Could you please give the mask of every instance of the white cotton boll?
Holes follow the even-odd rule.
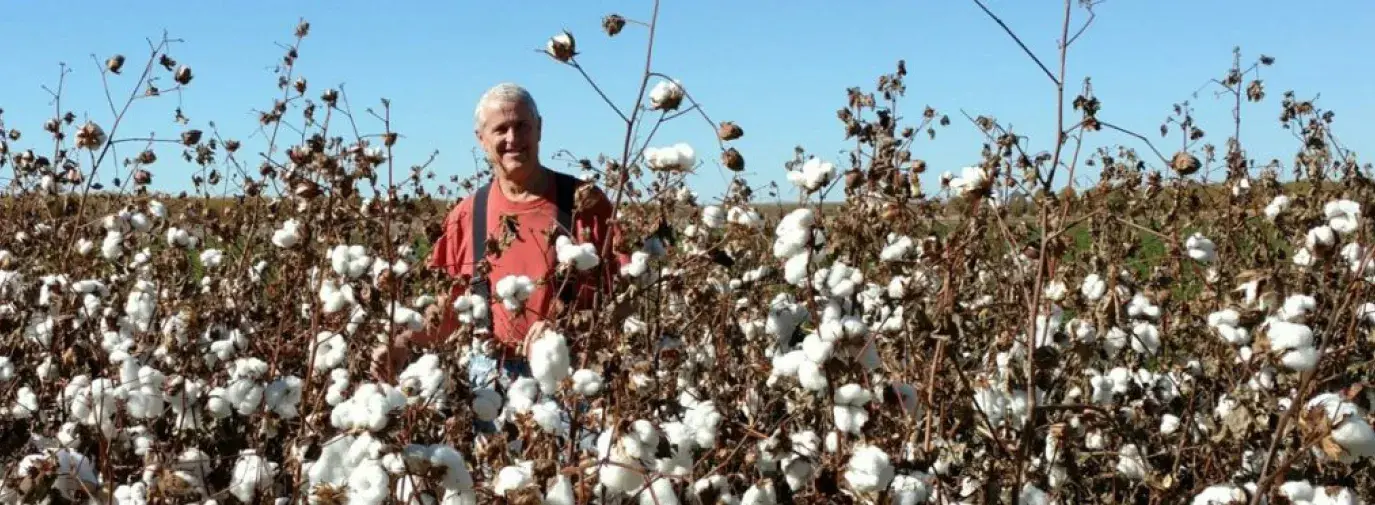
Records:
[[[1190,505],[1244,505],[1250,502],[1248,496],[1244,489],[1231,484],[1221,484],[1208,487],[1193,497]]]
[[[1306,234],[1305,243],[1308,249],[1321,249],[1334,245],[1336,238],[1334,231],[1331,227],[1324,225],[1310,229]]]
[[[510,465],[502,468],[498,473],[493,485],[493,491],[500,496],[505,496],[507,492],[520,489],[533,484],[533,478],[531,470],[525,466],[517,465]]]
[[[982,167],[968,166],[962,168],[960,177],[949,176],[943,179],[948,181],[948,185],[953,192],[958,196],[962,196],[972,191],[983,189],[988,182],[989,177],[986,171]]]
[[[596,266],[599,262],[595,245],[590,243],[575,244],[567,235],[560,235],[556,242],[556,253],[559,263],[574,268],[579,271],[586,271]]]
[[[123,234],[116,231],[109,231],[102,242],[101,249],[101,254],[104,259],[113,261],[123,254]]]
[[[679,505],[680,502],[673,488],[671,480],[666,478],[657,478],[650,484],[648,488],[640,493],[639,501],[640,505]]]
[[[843,477],[852,489],[860,493],[867,493],[876,492],[887,488],[896,475],[888,454],[876,447],[868,444],[855,448]]]
[[[1211,240],[1196,231],[1186,241],[1187,255],[1194,260],[1205,263],[1210,263],[1216,260],[1216,246]]]
[[[1290,203],[1290,198],[1282,194],[1274,197],[1267,205],[1264,210],[1264,214],[1268,220],[1273,221],[1289,207]]]
[[[1307,481],[1289,481],[1279,486],[1280,493],[1294,502],[1308,502],[1313,500],[1314,494],[1314,487]]]
[[[1178,430],[1181,421],[1179,417],[1172,414],[1165,414],[1162,418],[1160,426],[1160,434],[1169,435],[1174,433]]]
[[[83,256],[87,256],[90,252],[94,250],[95,246],[94,242],[84,237],[77,240],[75,247],[79,255]]]
[[[650,256],[647,252],[641,251],[636,251],[631,254],[630,261],[626,264],[621,266],[620,273],[623,276],[637,279],[643,276],[648,272]]]
[[[1136,481],[1143,481],[1147,474],[1147,468],[1145,460],[1143,459],[1137,446],[1133,444],[1127,444],[1118,449],[1119,458],[1116,467],[1117,472],[1125,478]]]
[[[573,386],[573,391],[578,394],[585,397],[593,397],[598,395],[601,391],[603,387],[603,382],[601,374],[589,369],[580,369],[572,374]]]
[[[1160,352],[1161,344],[1159,330],[1154,324],[1146,323],[1137,323],[1133,329],[1134,338],[1131,339],[1131,347],[1136,352],[1147,355],[1155,355]]]
[[[185,230],[179,228],[174,226],[167,229],[166,236],[166,241],[169,246],[173,247],[192,248],[196,247],[198,242],[197,238]]]
[[[367,459],[358,463],[349,474],[347,480],[348,504],[379,505],[387,500],[389,493],[389,476],[379,460],[373,459]]]
[[[1311,371],[1315,369],[1322,354],[1321,352],[1311,347],[1306,347],[1287,352],[1281,356],[1281,364],[1294,371],[1301,372]]]
[[[474,396],[472,404],[472,410],[479,421],[490,422],[497,418],[500,413],[503,399],[500,393],[491,388],[485,387],[474,390]]]
[[[1054,302],[1059,302],[1068,294],[1068,287],[1062,282],[1057,280],[1049,283],[1044,287],[1044,298]]]
[[[703,208],[701,218],[702,222],[707,228],[714,229],[722,228],[726,222],[726,214],[721,207],[714,205],[710,205]]]
[[[1333,393],[1323,393],[1310,400],[1305,406],[1306,413],[1320,407],[1324,410],[1327,420],[1332,423],[1332,430],[1329,436],[1345,451],[1340,459],[1346,463],[1358,457],[1375,457],[1375,432],[1364,418],[1364,412],[1356,405]]]
[[[299,223],[294,219],[289,219],[283,223],[282,227],[274,231],[271,241],[274,246],[285,249],[294,247],[300,241],[301,237],[299,233]]]
[[[1324,213],[1328,220],[1328,225],[1334,230],[1343,235],[1349,234],[1357,230],[1360,225],[1361,211],[1360,204],[1350,200],[1343,199],[1328,202],[1324,206]]]
[[[660,80],[650,91],[649,98],[652,110],[671,110],[676,109],[684,96],[685,92],[680,82],[676,80]]]
[[[551,399],[533,405],[530,412],[533,419],[537,425],[547,433],[558,435],[566,434],[568,428],[566,425],[567,421],[558,403]]]
[[[389,384],[363,383],[357,388],[349,399],[335,406],[331,412],[331,424],[338,428],[348,430],[363,430],[376,432],[385,429],[389,421],[389,416],[392,412],[405,406],[407,399],[399,390]]]
[[[1313,265],[1315,261],[1315,259],[1311,251],[1307,248],[1302,248],[1294,254],[1291,261],[1296,265],[1302,267],[1309,267]]]
[[[316,338],[312,340],[311,351],[314,357],[312,368],[321,373],[335,369],[343,364],[347,356],[347,342],[341,334],[326,331],[322,331],[317,334]]]
[[[1294,294],[1286,298],[1276,316],[1281,320],[1286,322],[1301,323],[1305,321],[1307,314],[1317,308],[1317,303],[1315,298],[1311,296],[1302,294]]]
[[[1159,307],[1153,303],[1143,294],[1137,293],[1131,300],[1128,305],[1128,315],[1133,318],[1140,318],[1156,320],[1160,317],[1161,311]]]
[[[1311,505],[1356,505],[1363,503],[1350,489],[1345,487],[1323,486],[1314,489],[1314,496]]]
[[[728,222],[752,229],[757,229],[762,227],[765,222],[758,212],[751,208],[737,207],[731,207],[728,212],[727,218]]]
[[[515,311],[522,307],[524,303],[529,297],[533,290],[533,284],[528,276],[520,275],[508,275],[499,280],[496,285],[496,292],[505,307],[511,311]]]
[[[806,389],[815,392],[821,392],[825,390],[829,384],[824,371],[818,363],[808,360],[804,360],[799,366],[797,370],[798,381],[801,386]],[[840,424],[840,414],[837,414],[837,423]]]
[[[814,192],[829,184],[833,176],[835,169],[833,164],[823,161],[818,158],[812,157],[807,160],[799,170],[788,171],[787,178],[791,183],[809,193]]]
[[[629,494],[640,488],[644,483],[644,477],[641,472],[643,467],[639,460],[639,443],[633,435],[622,436],[613,442],[610,431],[600,433],[597,442],[598,458],[612,464],[601,464],[598,469],[598,475],[599,483],[609,491]]]
[[[334,247],[329,250],[328,256],[332,270],[337,274],[346,278],[356,278],[368,272],[374,266],[374,259],[368,255],[365,247],[360,245],[350,245],[342,244]]]
[[[896,475],[891,482],[890,487],[893,505],[917,505],[927,501],[931,493],[931,484],[934,480],[932,476],[919,473],[915,475]]]
[[[424,404],[436,409],[443,409],[448,403],[446,388],[448,377],[442,368],[438,355],[428,353],[406,366],[398,376],[398,382],[403,392],[407,397],[408,404]]]
[[[1096,301],[1100,299],[1106,294],[1107,284],[1098,274],[1089,274],[1083,281],[1080,289],[1083,296],[1089,301]]]
[[[528,412],[539,397],[540,387],[539,383],[535,379],[527,377],[522,377],[511,383],[507,392],[508,407],[517,413],[522,414]]]
[[[777,498],[776,491],[770,482],[765,482],[756,484],[747,489],[740,499],[739,505],[777,505]]]
[[[880,252],[880,260],[886,262],[895,262],[905,259],[913,247],[913,240],[909,237],[905,235],[895,237],[890,235],[888,238],[888,242]]]
[[[251,450],[245,450],[240,455],[233,468],[229,492],[241,502],[246,503],[254,503],[253,498],[258,491],[265,491],[270,485],[278,470],[278,464],[268,461]]]
[[[1275,320],[1269,322],[1267,332],[1271,349],[1278,351],[1311,347],[1313,343],[1313,331],[1306,325]]]
[[[557,391],[559,382],[568,377],[571,373],[569,351],[565,337],[561,334],[547,329],[531,343],[529,351],[531,372],[539,382],[541,389],[547,393],[552,394]]]

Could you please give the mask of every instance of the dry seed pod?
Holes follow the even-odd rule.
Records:
[[[1180,151],[1174,155],[1171,165],[1173,169],[1181,176],[1188,176],[1198,171],[1201,167],[1201,163],[1199,159],[1184,151]]]
[[[742,155],[734,148],[728,148],[722,155],[722,163],[729,169],[733,171],[739,172],[743,170],[745,166],[745,161]]]
[[[743,129],[733,122],[731,121],[726,121],[721,123],[718,129],[718,137],[723,141],[730,141],[743,137]]]
[[[106,63],[106,67],[111,73],[120,74],[126,58],[120,54],[116,54],[107,59]]]
[[[622,30],[626,23],[625,18],[617,14],[611,14],[603,18],[602,26],[605,32],[610,36],[615,36]]]
[[[183,65],[175,72],[174,78],[176,82],[182,85],[187,85],[191,81],[193,77],[191,69],[187,66]]]

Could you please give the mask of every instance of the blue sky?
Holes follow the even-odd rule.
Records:
[[[194,69],[196,78],[180,99],[193,128],[215,121],[225,135],[255,147],[256,114],[278,95],[272,70],[299,17],[311,21],[312,29],[302,48],[298,72],[308,77],[312,98],[325,88],[345,84],[364,131],[379,132],[382,125],[361,112],[385,97],[392,101],[399,167],[421,162],[438,149],[434,168],[441,180],[473,172],[472,108],[482,91],[497,82],[516,81],[533,90],[545,117],[544,161],[558,169],[552,153],[563,148],[583,157],[621,152],[621,122],[574,70],[534,51],[565,27],[577,37],[582,63],[622,108],[632,102],[643,63],[645,29],[631,25],[615,39],[600,33],[600,17],[612,11],[633,19],[649,19],[650,1],[552,2],[270,2],[90,2],[8,2],[0,7],[0,30],[9,46],[0,58],[0,103],[7,125],[27,133],[17,147],[45,147],[40,125],[53,111],[42,85],[55,86],[59,61],[71,65],[63,105],[108,127],[112,120],[91,55],[127,54],[132,71],[111,81],[117,97],[126,95],[147,52],[146,38],[159,38],[163,30],[184,41],[171,54]],[[870,87],[900,59],[907,60],[909,92],[899,109],[915,113],[928,105],[951,116],[952,125],[916,145],[916,155],[931,164],[925,180],[930,193],[941,172],[976,162],[983,137],[959,112],[992,115],[1032,138],[1032,151],[1049,150],[1054,126],[1053,87],[1039,70],[971,0],[741,2],[665,0],[661,6],[654,70],[678,77],[715,120],[735,120],[747,134],[733,144],[745,154],[752,184],[784,180],[782,166],[796,145],[839,163],[847,146],[834,111],[844,105],[847,86]],[[1248,60],[1261,53],[1277,57],[1276,65],[1263,69],[1268,95],[1263,104],[1247,106],[1243,140],[1254,159],[1290,161],[1297,143],[1277,123],[1281,93],[1291,89],[1337,111],[1337,135],[1358,152],[1367,149],[1375,132],[1366,118],[1375,117],[1374,3],[1367,0],[1281,1],[1109,0],[1097,7],[1098,19],[1071,51],[1067,81],[1074,92],[1088,75],[1103,106],[1100,118],[1155,137],[1173,103],[1192,99],[1201,125],[1220,146],[1230,130],[1230,102],[1206,92],[1190,97],[1207,79],[1223,76],[1236,45]],[[1053,69],[1062,3],[1043,0],[987,0],[989,4]],[[727,180],[717,162],[713,131],[693,115],[661,127],[654,145],[688,141],[707,162],[689,181],[704,198],[718,194]],[[137,102],[118,136],[147,135],[173,136],[182,128],[171,122],[176,96]],[[155,170],[157,189],[186,189],[189,171],[175,146],[162,146]],[[1142,145],[1125,136],[1106,132],[1091,137],[1092,145]]]

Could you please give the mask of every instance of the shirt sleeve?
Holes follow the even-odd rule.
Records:
[[[450,278],[462,275],[464,263],[468,255],[465,245],[465,221],[467,214],[463,212],[460,203],[445,219],[442,233],[433,246],[428,259],[428,268],[443,270]],[[412,340],[420,344],[434,343],[457,329],[458,321],[451,302],[458,296],[466,293],[458,291],[460,283],[452,282],[449,286],[449,298],[450,302],[441,307],[441,320],[437,329],[432,333],[417,333]]]

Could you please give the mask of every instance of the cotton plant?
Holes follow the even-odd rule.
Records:
[[[599,259],[595,245],[591,243],[575,243],[566,235],[560,235],[556,240],[556,254],[559,263],[579,271],[588,271],[599,264]]]
[[[495,286],[495,293],[508,311],[516,311],[523,307],[525,302],[531,295],[535,287],[529,276],[519,275],[508,275],[499,279]]]
[[[834,177],[835,167],[832,163],[824,161],[813,156],[805,161],[798,170],[788,170],[786,179],[795,186],[809,194],[817,191],[828,185]]]

